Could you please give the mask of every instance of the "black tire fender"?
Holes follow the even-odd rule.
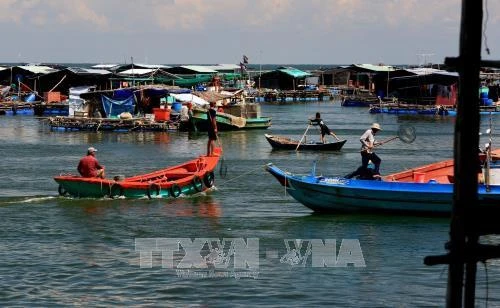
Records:
[[[170,195],[175,198],[179,197],[182,192],[180,186],[174,183],[170,188]]]
[[[161,190],[161,189],[160,185],[155,183],[151,183],[148,188],[147,191],[147,196],[150,200],[152,198],[152,194],[153,192],[154,196],[160,196]]]
[[[200,192],[203,190],[203,183],[199,176],[194,176],[193,181],[192,179],[192,184],[195,191]]]
[[[68,193],[66,189],[60,184],[58,188],[58,192],[60,196],[64,196],[68,195]]]
[[[215,179],[213,171],[209,171],[211,172],[208,172],[204,175],[203,180],[204,183],[207,188],[211,188],[214,184]]]
[[[114,183],[110,186],[109,193],[109,197],[113,199],[116,197],[119,197],[124,195],[124,191],[123,187],[119,184],[118,183]]]

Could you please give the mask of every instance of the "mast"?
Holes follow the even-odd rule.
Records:
[[[133,57],[131,57],[131,61],[132,75],[132,86],[135,87],[134,70],[134,64]]]

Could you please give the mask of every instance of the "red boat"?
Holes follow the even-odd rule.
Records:
[[[145,174],[130,177],[122,179],[116,177],[113,179],[89,178],[73,175],[63,175],[54,177],[54,180],[59,184],[58,193],[63,196],[84,197],[91,197],[96,198],[109,197],[113,198],[118,197],[136,198],[171,197],[175,198],[181,195],[189,195],[201,192],[206,190],[214,185],[215,178],[214,171],[222,154],[222,148],[214,148],[214,156],[206,156],[202,155],[197,158],[178,165]]]

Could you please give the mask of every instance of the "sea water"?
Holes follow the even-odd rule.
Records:
[[[139,174],[176,164],[206,152],[207,135],[176,132],[69,132],[51,131],[44,121],[33,117],[0,117],[0,248],[0,306],[56,306],[60,305],[109,306],[223,307],[272,306],[386,307],[445,306],[447,266],[430,267],[423,265],[423,257],[445,253],[444,245],[449,238],[449,219],[442,218],[341,214],[316,214],[290,197],[274,178],[263,169],[270,162],[290,172],[308,174],[316,161],[316,174],[343,176],[360,165],[359,137],[374,122],[381,123],[382,131],[375,137],[380,140],[394,136],[401,124],[414,126],[418,135],[414,143],[391,142],[376,150],[382,161],[381,172],[385,174],[452,157],[454,118],[434,116],[415,117],[368,113],[367,108],[341,107],[339,101],[283,105],[263,104],[262,114],[273,118],[273,125],[267,130],[220,132],[227,174],[223,179],[216,171],[216,188],[196,196],[173,199],[78,199],[59,197],[53,175],[76,173],[76,165],[89,146],[97,147],[97,159],[106,167],[108,176]],[[317,111],[337,136],[348,140],[340,152],[273,151],[264,137],[264,133],[300,138]],[[476,294],[478,304],[500,305],[499,261],[488,261],[486,267],[478,265]],[[319,131],[310,128],[308,140],[319,139]],[[489,237],[485,241],[497,244],[497,238]],[[485,131],[488,121],[483,118],[481,129]],[[493,132],[499,124],[495,117]]]

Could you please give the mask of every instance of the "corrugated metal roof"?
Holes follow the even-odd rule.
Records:
[[[309,76],[313,74],[291,67],[281,67],[277,69],[282,72],[292,76],[295,78],[296,78],[304,77]]]
[[[366,64],[354,64],[351,66],[353,66],[377,72],[382,72],[393,71],[395,70],[393,66],[380,65]]]
[[[92,68],[99,69],[109,69],[116,68],[122,66],[119,64],[96,64],[98,65],[93,65]]]
[[[412,69],[406,69],[406,71],[410,72],[417,75],[422,75],[435,74],[452,76],[456,76],[460,75],[456,72],[451,72],[443,70],[431,68],[416,68]]]
[[[218,64],[216,65],[210,66],[206,66],[206,68],[211,69],[216,71],[227,70],[239,70],[240,68],[240,66],[235,64]]]
[[[170,66],[163,65],[159,64],[147,64],[135,63],[132,65],[151,69],[164,68],[170,68]]]
[[[133,68],[135,69],[131,69],[120,72],[118,75],[143,75],[152,73],[156,71],[158,69],[137,69]]]
[[[217,71],[212,69],[208,66],[192,65],[188,65],[184,66],[180,66],[180,67],[194,71],[201,73],[217,73]]]
[[[111,74],[111,72],[107,70],[99,69],[92,69],[77,67],[68,67],[67,69],[71,71],[76,74],[87,74],[102,75],[106,75]]]
[[[20,68],[31,72],[37,74],[46,74],[54,72],[59,70],[46,66],[30,65],[26,65],[28,66],[17,66]]]

